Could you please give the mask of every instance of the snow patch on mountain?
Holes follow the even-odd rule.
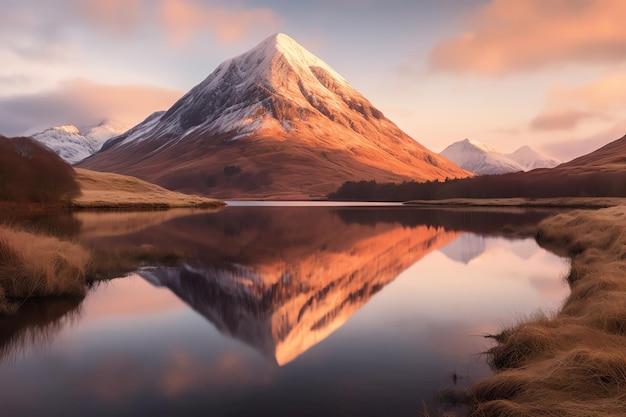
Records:
[[[511,154],[504,154],[480,142],[467,139],[453,143],[439,154],[454,162],[462,168],[480,175],[489,175],[523,171],[527,171],[538,168],[551,168],[561,163],[559,160],[527,145],[521,147]]]
[[[523,167],[525,171],[527,171],[539,168],[552,168],[562,163],[562,161],[527,145],[524,145],[512,153],[507,155],[508,157],[516,162]]]
[[[122,133],[127,130],[128,126],[121,122],[106,120],[95,126],[90,126],[80,129],[73,125],[66,125],[54,127],[45,130],[32,136],[35,140],[55,152],[68,163],[73,164],[84,159],[98,151],[107,140]]]
[[[502,174],[511,172],[524,171],[523,167],[503,154],[488,146],[476,141],[472,141],[465,139],[449,146],[439,154],[445,157],[458,165],[462,168],[480,175]]]
[[[231,141],[249,135],[280,130],[288,133],[293,127],[289,116],[279,114],[286,109],[277,109],[276,101],[289,104],[290,109],[296,108],[300,119],[306,119],[307,114],[319,112],[332,119],[339,118],[351,121],[350,113],[355,107],[364,113],[377,113],[351,85],[326,63],[305,49],[287,35],[280,33],[266,39],[256,47],[239,56],[224,61],[204,80],[185,95],[155,123],[145,125],[131,134],[123,141],[124,145],[137,144],[147,139],[169,136],[187,136],[193,133],[203,133],[215,136],[231,133]]]

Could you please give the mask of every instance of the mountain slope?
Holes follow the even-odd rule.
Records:
[[[591,153],[584,155],[569,162],[561,164],[557,169],[558,171],[565,172],[569,171],[578,173],[583,172],[603,172],[626,171],[626,136],[623,137],[608,144]]]
[[[184,96],[165,113],[148,119],[135,127],[132,134],[126,135],[79,165],[86,168],[130,174],[172,189],[198,192],[223,197],[252,197],[307,198],[324,196],[347,180],[373,179],[384,182],[413,179],[419,181],[463,177],[470,175],[449,161],[431,152],[405,134],[329,66],[284,34],[277,34],[267,39],[250,51],[220,64],[213,73]]]
[[[43,131],[32,136],[35,140],[52,150],[67,162],[73,164],[97,152],[107,140],[124,132],[129,127],[122,123],[107,120],[95,126],[91,126],[84,129],[80,130],[74,125],[66,125],[50,128]]]
[[[551,168],[555,167],[561,163],[560,159],[555,158],[527,145],[524,145],[512,153],[505,155],[509,158],[514,161],[522,167],[524,171],[528,171],[539,168]]]
[[[441,152],[440,155],[451,160],[462,168],[480,175],[501,174],[519,171],[524,171],[523,167],[515,161],[494,149],[476,141],[466,139],[453,143]]]

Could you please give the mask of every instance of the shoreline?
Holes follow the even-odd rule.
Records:
[[[419,207],[446,207],[450,208],[457,207],[507,207],[530,208],[557,208],[580,209],[598,209],[612,207],[626,204],[626,198],[614,197],[561,197],[557,198],[504,198],[482,199],[471,199],[465,198],[434,200],[412,200],[402,203],[405,205]]]
[[[626,205],[621,205],[592,211],[578,210],[558,214],[544,220],[538,225],[535,235],[537,241],[542,247],[571,259],[571,267],[567,278],[571,291],[560,310],[549,317],[543,316],[524,321],[492,337],[497,344],[486,352],[487,359],[494,371],[493,375],[475,383],[469,390],[473,410],[471,416],[550,416],[557,415],[580,416],[611,416],[626,415],[626,403],[624,393],[626,386],[626,271]]]

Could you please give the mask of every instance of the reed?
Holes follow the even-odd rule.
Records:
[[[476,401],[472,416],[626,416],[626,307],[626,205],[595,211],[575,211],[548,218],[539,225],[537,239],[540,244],[571,257],[571,270],[568,279],[572,291],[560,311],[552,317],[537,318],[519,324],[494,337],[497,344],[487,352],[489,362],[496,373],[474,385],[471,391]]]
[[[78,295],[84,295],[86,291],[86,275],[88,271],[90,260],[90,251],[79,244],[49,236],[18,230],[5,226],[0,226],[0,312],[9,313],[15,310],[14,302],[36,297]]]

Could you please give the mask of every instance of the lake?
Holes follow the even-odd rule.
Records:
[[[425,408],[441,407],[463,415],[463,410],[437,400],[443,390],[467,387],[490,372],[481,354],[492,345],[483,335],[498,333],[504,327],[538,313],[556,311],[570,290],[563,278],[568,270],[568,261],[538,247],[533,239],[512,239],[498,235],[502,229],[513,230],[538,221],[551,213],[538,210],[437,210],[388,205],[283,204],[235,202],[219,211],[179,210],[147,212],[85,212],[30,216],[12,221],[34,223],[41,229],[77,239],[98,250],[121,251],[139,247],[174,253],[185,261],[174,266],[148,265],[124,277],[94,286],[83,300],[64,299],[27,303],[17,317],[0,320],[0,398],[2,416],[416,416]]]

